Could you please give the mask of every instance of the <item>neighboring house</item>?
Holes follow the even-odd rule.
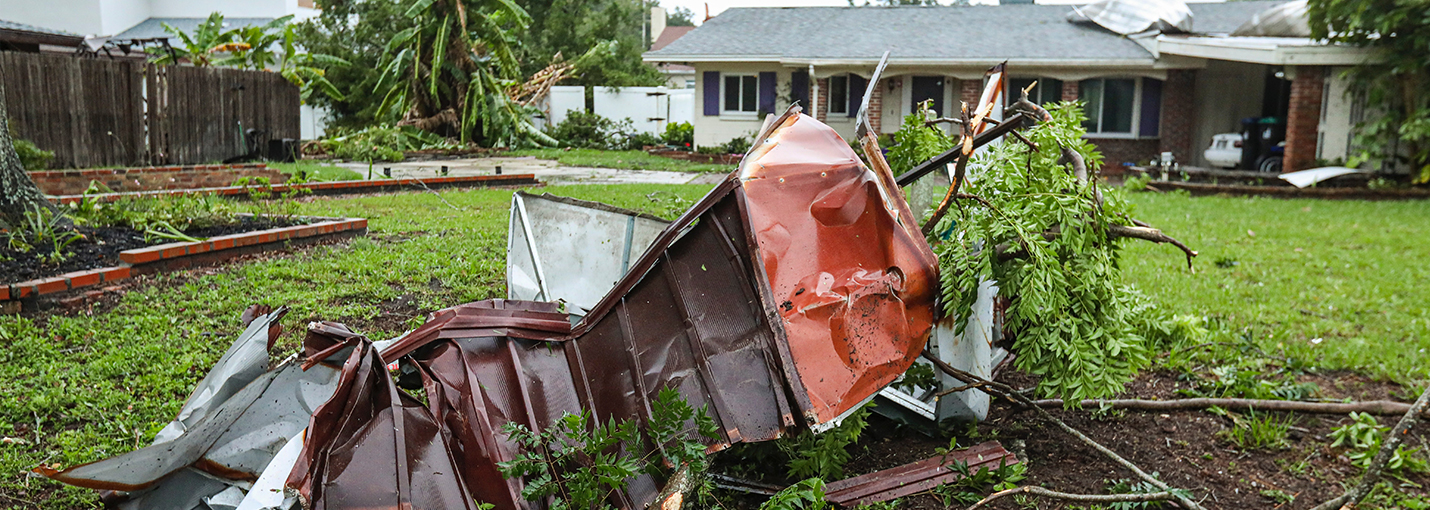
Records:
[[[84,37],[77,34],[2,20],[0,20],[0,51],[68,53],[74,53],[79,45],[83,44]]]
[[[654,64],[667,79],[667,88],[680,89],[695,88],[696,75],[694,66],[680,64],[660,62]],[[651,51],[658,51],[697,28],[690,26],[670,26],[665,28],[654,41],[651,46]]]
[[[1367,55],[1358,49],[1320,45],[1305,39],[1226,36],[1261,12],[1284,3],[1277,1],[1249,1],[1191,5],[1196,35],[1142,35],[1126,37],[1093,24],[1068,22],[1069,5],[1030,5],[872,8],[868,7],[732,8],[668,45],[644,55],[647,62],[693,66],[696,74],[695,144],[709,147],[759,130],[764,113],[779,112],[794,100],[846,137],[853,137],[855,114],[869,77],[884,51],[891,51],[890,63],[871,98],[870,122],[879,132],[892,133],[917,104],[928,99],[939,115],[956,116],[959,101],[975,104],[986,69],[1007,60],[1010,94],[1037,80],[1034,101],[1083,100],[1088,105],[1087,138],[1099,145],[1107,165],[1147,162],[1166,150],[1183,164],[1205,166],[1202,153],[1215,133],[1241,132],[1241,119],[1251,117],[1288,118],[1286,168],[1305,169],[1317,160],[1345,157],[1349,129],[1355,120],[1335,69],[1363,61]]]
[[[195,18],[194,27],[213,12],[221,12],[231,19],[231,26],[240,26],[234,23],[241,18],[260,18],[269,20],[291,14],[302,20],[318,14],[314,0],[0,0],[0,10],[8,20],[80,34],[104,37],[116,35],[146,25],[159,26],[151,18],[168,21],[173,25],[177,18]]]

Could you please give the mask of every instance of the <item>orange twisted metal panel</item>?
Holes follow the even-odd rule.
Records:
[[[905,223],[912,220],[899,190],[891,190],[887,180],[870,170],[832,129],[810,117],[796,114],[783,116],[746,159],[739,174],[747,199],[750,223],[758,243],[760,261],[787,340],[792,363],[808,394],[807,420],[812,424],[827,423],[862,403],[907,370],[922,349],[933,322],[934,297],[937,286],[936,259],[923,237]]]

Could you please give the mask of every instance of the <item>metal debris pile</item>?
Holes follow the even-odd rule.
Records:
[[[245,318],[247,328],[151,446],[110,459],[42,474],[65,483],[100,490],[111,507],[240,510],[304,508],[477,508],[477,500],[504,509],[545,507],[520,496],[526,480],[503,478],[496,465],[514,459],[521,449],[501,431],[508,422],[541,431],[568,414],[592,413],[595,419],[650,423],[652,402],[662,389],[673,388],[692,406],[707,408],[720,433],[706,445],[712,453],[737,443],[773,440],[801,428],[821,432],[881,394],[929,420],[935,418],[932,391],[890,393],[888,386],[915,364],[936,326],[937,261],[871,136],[863,137],[870,167],[829,127],[795,108],[767,122],[741,167],[674,222],[591,202],[519,193],[513,199],[508,278],[511,300],[488,300],[438,311],[426,324],[396,339],[376,343],[335,323],[309,324],[301,364],[296,355],[266,371],[268,355],[286,310],[253,309]],[[842,504],[886,500],[950,480],[949,462],[997,465],[1017,460],[992,442],[958,454],[831,484],[830,499]],[[611,503],[625,509],[651,506],[666,481],[644,474],[630,481]],[[978,327],[961,337],[933,335],[949,356],[960,357],[959,341],[981,342],[986,359],[993,322],[991,293]],[[986,413],[986,400],[981,409],[938,412],[939,417]],[[425,404],[403,389],[425,389]]]

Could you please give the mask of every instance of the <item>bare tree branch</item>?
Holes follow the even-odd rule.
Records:
[[[1126,226],[1114,224],[1108,224],[1109,237],[1136,238],[1160,244],[1164,243],[1171,244],[1179,248],[1186,254],[1188,267],[1192,269],[1192,259],[1199,254],[1180,241],[1164,233],[1158,229],[1147,226]]]
[[[1175,495],[1169,491],[1165,491],[1153,493],[1131,494],[1096,495],[1074,494],[1055,491],[1035,486],[1023,486],[994,493],[973,504],[966,510],[976,510],[997,499],[1016,494],[1024,493],[1061,500],[1074,502],[1099,504],[1104,503],[1164,501],[1174,499]]]
[[[984,386],[977,388],[993,396],[1004,398],[1033,410],[1043,419],[1053,423],[1089,446],[1102,453],[1116,463],[1130,470],[1140,478],[1163,491],[1172,492],[1171,488],[1165,483],[1147,473],[1137,466],[1069,425],[1053,416],[1045,410],[1035,405],[1032,400],[1003,384],[985,379],[953,367],[925,350],[921,355],[947,374],[967,384],[984,383]],[[1190,510],[1205,510],[1201,506],[1188,498],[1174,494],[1174,498],[1178,504]]]
[[[965,177],[968,162],[974,150],[972,132],[968,120],[968,109],[967,104],[963,104],[961,109],[964,122],[962,123],[963,133],[961,140],[962,152],[959,157],[955,169],[955,173],[947,193],[931,217],[924,225],[921,230],[925,237],[929,236],[946,213],[961,184]]]
[[[1194,410],[1216,407],[1232,410],[1251,410],[1296,412],[1318,414],[1333,414],[1344,415],[1353,412],[1359,412],[1377,415],[1402,415],[1410,410],[1411,404],[1384,400],[1355,402],[1314,402],[1229,398],[1187,398],[1189,399],[1165,400],[1116,399],[1110,400],[1081,400],[1078,405],[1082,407],[1088,407],[1153,411]],[[1066,403],[1061,399],[1034,400],[1033,404],[1045,408],[1062,408]]]
[[[1336,508],[1343,510],[1352,508],[1370,493],[1381,477],[1387,464],[1410,430],[1418,421],[1430,402],[1430,388],[1427,388],[1419,397],[1397,424],[1382,440],[1382,446],[1358,483],[1341,496],[1322,503],[1311,510],[1330,510]]]

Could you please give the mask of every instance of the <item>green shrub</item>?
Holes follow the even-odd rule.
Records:
[[[667,145],[689,149],[693,146],[693,139],[694,129],[692,124],[688,122],[683,122],[679,123],[668,123],[662,138]]]
[[[948,150],[954,146],[954,138],[948,135],[941,129],[924,125],[924,116],[920,113],[906,115],[899,130],[893,134],[892,146],[883,146],[888,148],[886,159],[895,175],[900,175],[921,163]]]
[[[562,147],[605,149],[610,145],[610,138],[616,128],[616,122],[597,114],[573,110],[568,112],[567,118],[552,128],[549,134],[559,142]]]
[[[375,126],[330,137],[320,142],[323,149],[334,157],[350,161],[373,162],[391,162],[402,161],[405,157],[404,151],[431,150],[447,150],[460,148],[459,144],[454,143],[438,135],[408,126],[395,127],[387,126]]]
[[[48,168],[55,156],[54,152],[41,149],[30,141],[16,138],[14,141],[14,147],[24,169],[30,171],[42,170]]]

